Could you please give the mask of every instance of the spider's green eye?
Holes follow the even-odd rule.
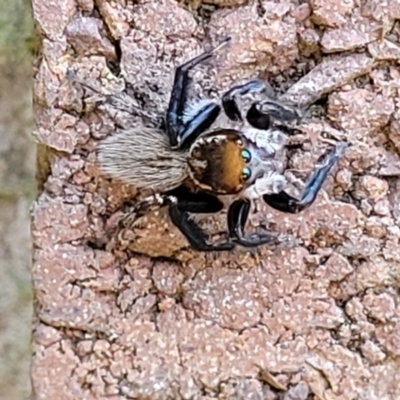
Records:
[[[251,170],[247,167],[243,169],[242,174],[242,178],[245,182],[246,181],[250,178],[251,174]]]
[[[241,155],[243,159],[246,163],[249,163],[251,159],[251,153],[247,150],[242,150]]]

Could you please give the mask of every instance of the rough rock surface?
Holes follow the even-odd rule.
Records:
[[[399,25],[392,26],[399,13],[394,2],[311,1],[307,3],[294,1],[180,2],[165,0],[97,2],[70,0],[55,11],[50,0],[35,0],[33,11],[42,36],[42,56],[37,59],[34,89],[38,139],[47,149],[39,163],[42,191],[31,210],[34,248],[33,279],[36,300],[32,378],[36,399],[177,399],[394,400],[400,398],[400,304],[398,298],[400,278],[400,201],[399,118],[400,112]],[[233,43],[195,74],[194,90],[201,93],[225,89],[234,81],[257,76],[268,79],[283,99],[305,106],[320,100],[298,127],[301,145],[290,152],[289,169],[304,180],[329,143],[345,137],[351,144],[314,205],[300,215],[285,215],[258,203],[247,228],[267,227],[297,240],[248,252],[240,248],[231,253],[207,254],[193,252],[162,210],[146,216],[134,230],[127,231],[117,240],[109,236],[121,204],[137,195],[135,190],[101,175],[95,163],[95,145],[121,125],[138,124],[165,111],[174,66],[229,34]],[[107,93],[118,99],[126,81],[130,99],[130,110],[119,110],[112,101],[103,102]],[[202,220],[202,225],[215,232],[225,229],[225,213]],[[103,94],[82,88],[74,78],[98,88]],[[330,5],[339,12],[328,12]]]

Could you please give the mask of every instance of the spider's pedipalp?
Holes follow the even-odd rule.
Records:
[[[256,199],[261,197],[264,195],[272,194],[281,192],[284,188],[286,184],[286,180],[284,176],[274,171],[265,173],[261,178],[256,179],[252,185],[245,189],[243,193],[246,198],[251,199]]]
[[[282,149],[286,145],[287,141],[286,135],[282,132],[276,129],[262,130],[254,128],[248,128],[242,133],[255,147],[254,151],[259,151],[261,157],[263,152],[268,156],[272,156]]]
[[[278,120],[290,122],[295,120],[299,120],[305,115],[305,111],[290,104],[281,102],[276,100],[267,98],[259,103],[257,108],[261,112],[269,115]]]

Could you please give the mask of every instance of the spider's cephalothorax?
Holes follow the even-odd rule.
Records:
[[[241,197],[250,198],[260,197],[264,192],[277,193],[283,188],[285,182],[283,176],[278,173],[275,158],[276,153],[284,147],[286,137],[278,130],[268,130],[264,131],[253,129],[248,129],[242,132],[235,130],[224,129],[215,131],[200,137],[191,147],[188,158],[189,173],[190,179],[201,189],[219,195],[237,195]],[[260,194],[256,193],[261,184],[264,188]]]
[[[285,180],[277,165],[276,155],[285,147],[286,137],[281,131],[271,128],[271,118],[283,121],[292,121],[300,118],[303,114],[295,108],[267,98],[262,104],[262,113],[257,102],[253,103],[245,116],[249,127],[241,129],[211,129],[223,108],[228,120],[243,121],[235,97],[251,93],[265,93],[266,87],[261,80],[252,80],[242,85],[235,86],[222,96],[222,107],[217,101],[203,100],[192,106],[187,105],[187,88],[190,82],[189,71],[198,64],[210,58],[214,52],[227,43],[229,38],[215,48],[198,56],[177,68],[172,92],[165,120],[165,130],[145,127],[123,130],[107,138],[99,145],[98,159],[101,170],[110,176],[117,178],[140,189],[149,189],[156,194],[130,207],[127,220],[131,220],[156,207],[168,205],[171,220],[187,238],[195,249],[203,251],[232,249],[237,244],[249,247],[271,242],[275,237],[267,233],[246,235],[244,229],[253,199],[260,198],[275,209],[291,213],[298,213],[313,203],[327,176],[343,153],[346,143],[338,143],[315,168],[305,187],[301,199],[297,199],[284,192]],[[208,244],[205,233],[190,218],[188,213],[214,213],[222,210],[224,204],[218,199],[219,195],[235,195],[236,199],[229,207],[228,216],[229,241],[217,244]]]

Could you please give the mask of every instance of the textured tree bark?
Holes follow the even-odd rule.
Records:
[[[399,61],[398,30],[390,30],[400,11],[395,5],[369,1],[361,7],[329,1],[294,2],[176,2],[172,0],[125,2],[71,0],[55,3],[50,0],[32,0],[42,50],[35,63],[34,93],[39,146],[38,178],[41,191],[32,209],[33,281],[36,299],[33,344],[32,380],[35,399],[345,399],[399,399],[400,311],[397,293],[400,280],[399,226],[399,112],[400,74],[392,61]],[[164,115],[174,67],[229,34],[233,38],[229,48],[196,73],[195,93],[213,93],[227,88],[235,82],[257,76],[268,79],[285,100],[306,106],[320,99],[312,114],[297,127],[300,147],[289,151],[288,168],[304,179],[331,141],[345,138],[352,144],[314,206],[300,215],[286,216],[257,203],[248,229],[265,226],[296,238],[295,243],[212,255],[193,252],[162,211],[149,215],[117,241],[111,233],[120,206],[137,195],[135,189],[101,175],[96,164],[95,149],[100,140],[123,126],[140,126]],[[214,233],[225,229],[225,213],[200,222]],[[83,88],[81,81],[98,89]]]

